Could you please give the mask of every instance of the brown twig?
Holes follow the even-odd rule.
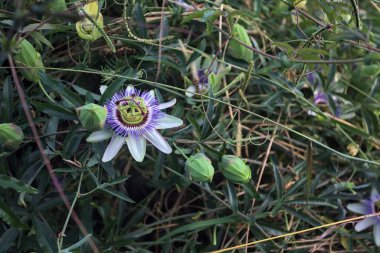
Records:
[[[14,63],[12,56],[8,53],[8,59],[11,69],[12,74],[16,88],[20,98],[24,112],[26,116],[28,123],[31,129],[44,163],[47,169],[52,180],[53,184],[58,192],[66,207],[69,211],[71,209],[71,205],[60,184],[56,175],[53,170],[52,166],[48,157],[44,152],[44,148],[40,139],[37,129],[35,125],[27,103],[24,91],[21,85],[18,77],[16,71]],[[89,234],[87,230],[82,223],[75,211],[72,212],[72,217],[75,222],[83,234],[85,236]],[[96,246],[93,240],[90,237],[89,243],[93,251],[94,252],[98,253],[99,251]]]

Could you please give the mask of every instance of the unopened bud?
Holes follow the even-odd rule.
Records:
[[[12,123],[2,123],[4,124],[0,124],[0,145],[7,149],[13,150],[18,148],[19,146],[22,142],[24,138],[24,135],[22,129],[18,126]]]
[[[76,110],[79,120],[83,126],[85,128],[91,131],[95,131],[99,130],[103,128],[106,120],[107,115],[107,111],[105,107],[91,103],[86,105],[85,105],[76,109]]]
[[[190,175],[192,180],[199,182],[211,182],[214,174],[214,169],[209,158],[203,154],[202,153],[198,153],[188,158],[185,165],[185,169]]]
[[[219,164],[221,172],[225,177],[228,180],[234,183],[239,183],[243,184],[247,182],[251,179],[251,171],[249,167],[245,163],[242,159],[236,156],[232,155],[224,155],[220,164]]]
[[[26,79],[30,81],[37,82],[40,80],[39,71],[45,72],[45,70],[41,57],[40,53],[36,50],[30,42],[23,38],[19,43],[18,51],[14,57],[16,65],[19,67],[21,73]]]
[[[246,47],[239,43],[242,43],[248,46],[252,47],[252,44],[248,34],[245,28],[239,24],[235,24],[233,28],[232,34],[234,39],[231,40],[229,44],[229,51],[230,55],[234,57],[245,61],[249,63],[253,60],[253,53],[250,49]]]

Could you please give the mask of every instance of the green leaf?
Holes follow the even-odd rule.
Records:
[[[228,200],[234,213],[236,213],[238,210],[238,199],[235,188],[235,185],[231,182],[227,180],[227,184],[226,184]]]
[[[320,226],[321,224],[320,222],[300,211],[294,209],[290,207],[284,206],[283,207],[287,212],[296,217],[308,223],[313,226]]]
[[[189,114],[187,114],[186,117],[187,119],[191,124],[194,128],[195,131],[199,138],[201,135],[201,129],[199,125],[195,119]]]
[[[101,97],[99,103],[102,105],[109,99],[117,92],[119,91],[124,84],[127,79],[123,76],[129,76],[131,75],[133,71],[132,69],[129,69],[123,73],[121,77],[116,78],[107,88]]]
[[[334,23],[334,22],[336,18],[336,11],[332,6],[332,5],[324,0],[320,0],[319,2],[321,7],[323,11],[326,15],[328,18],[329,23]]]
[[[193,51],[193,52],[189,58],[189,59],[186,64],[187,65],[191,64],[194,61],[199,57],[202,55],[198,52],[200,51]],[[198,47],[199,50],[203,52],[206,50],[206,41],[207,40],[203,39]]]
[[[48,253],[54,253],[58,252],[57,245],[56,241],[57,239],[54,233],[49,225],[38,218],[36,216],[32,216],[33,227],[34,227],[38,243],[43,251],[43,252]]]
[[[166,234],[157,241],[163,241],[167,240],[176,235],[196,230],[203,230],[216,225],[219,225],[227,223],[232,223],[239,222],[240,218],[236,216],[226,216],[226,217],[211,219],[203,221],[193,222],[189,224],[180,227]]]
[[[47,46],[51,49],[52,49],[53,51],[54,47],[48,39],[45,39],[47,38],[40,33],[41,32],[34,31],[31,35],[35,41],[37,41],[41,42]],[[41,23],[36,24],[39,26],[41,26]],[[26,28],[25,26],[24,30]]]
[[[211,10],[209,9],[205,9],[207,8],[195,11],[188,15],[183,18],[182,23],[183,24],[187,23],[188,22],[195,20],[193,19],[198,19],[202,18],[205,14],[207,12]]]
[[[84,96],[88,97],[86,96],[90,96],[92,97],[91,101],[86,101],[90,103],[93,102],[92,99],[98,101],[100,100],[101,96],[86,89],[85,89],[82,87],[75,85],[72,86],[75,91],[80,95]]]
[[[124,182],[130,178],[130,176],[129,175],[126,175],[119,177],[115,179],[108,183],[108,185],[111,185],[109,186],[119,184],[123,182]]]
[[[28,226],[23,223],[20,219],[6,203],[0,198],[0,217],[4,222],[13,227],[16,228],[25,230],[28,229]]]
[[[91,234],[87,234],[86,236],[81,239],[81,240],[67,248],[61,250],[63,251],[60,252],[65,253],[71,253],[71,251],[77,249],[87,242],[90,238],[92,236]]]
[[[110,194],[120,199],[130,203],[135,203],[135,201],[134,201],[124,194],[111,188],[100,188],[101,190]]]
[[[21,193],[24,192],[32,194],[37,194],[38,192],[38,190],[26,184],[15,178],[5,175],[0,175],[0,187],[4,188],[5,189],[10,188],[16,190],[16,191]]]
[[[278,199],[282,198],[283,194],[283,187],[284,189],[282,178],[278,169],[276,165],[274,163],[273,165],[273,169],[276,185],[277,197]]]
[[[152,179],[153,181],[158,180],[161,174],[161,172],[163,168],[165,158],[165,154],[162,152],[158,152],[158,156],[157,156],[154,168],[153,178]]]
[[[3,94],[1,103],[2,109],[2,113],[1,120],[4,122],[11,122],[13,111],[14,106],[13,105],[13,84],[11,79],[8,75],[8,77],[6,77],[4,82],[3,85]]]
[[[204,139],[208,133],[211,126],[210,124],[212,120],[214,113],[214,97],[212,89],[209,89],[209,96],[210,98],[208,102],[207,112],[205,116],[206,116],[203,125],[201,135],[201,139]]]
[[[72,128],[66,137],[64,142],[63,145],[63,150],[64,156],[68,156],[65,158],[69,158],[76,153],[79,147],[79,145],[82,139],[85,134],[84,132],[78,132],[81,127],[81,124],[77,124]]]
[[[313,149],[311,141],[308,145],[307,150],[306,159],[307,167],[306,165],[307,172],[306,179],[307,177],[306,186],[306,191],[305,195],[307,200],[308,200],[310,195],[312,194],[311,191],[312,171],[313,169]]]
[[[364,58],[364,63],[367,64],[375,63],[379,61],[380,61],[380,53],[374,52],[370,52],[372,53],[368,53]]]
[[[286,53],[288,56],[292,54],[293,53],[295,49],[289,44],[285,42],[272,42],[272,45],[275,46],[280,47],[278,48],[286,49]]]
[[[64,85],[57,80],[52,78],[47,74],[44,72],[40,71],[39,74],[41,83],[45,88],[46,89],[48,87],[59,94],[61,96],[70,104],[76,107],[77,107],[81,106],[84,102],[83,101],[78,94],[65,87]]]
[[[136,2],[134,5],[133,13],[134,19],[138,28],[138,36],[142,38],[146,38],[148,34],[147,33],[147,26],[145,17],[142,4],[140,2]]]
[[[14,244],[16,237],[20,234],[20,230],[12,227],[6,230],[2,234],[0,238],[0,252],[9,252],[8,249]]]
[[[56,118],[67,120],[77,120],[77,117],[75,113],[58,104],[53,104],[49,102],[47,103],[32,101],[32,105],[38,110],[43,112],[51,116],[58,117]]]
[[[174,70],[176,70],[181,73],[183,70],[174,59],[169,58],[171,57],[166,56],[162,56],[161,58],[161,62],[164,67],[165,65],[173,69]],[[145,56],[137,58],[141,60],[143,60],[142,61],[158,63],[159,61],[159,60],[156,55],[147,55]]]

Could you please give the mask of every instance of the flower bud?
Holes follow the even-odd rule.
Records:
[[[242,159],[236,156],[232,155],[224,155],[220,164],[219,165],[221,171],[225,178],[234,183],[240,183],[242,184],[248,182],[251,178],[251,171],[249,167],[245,163]]]
[[[76,29],[79,36],[83,39],[91,41],[94,41],[101,37],[101,33],[97,27],[95,27],[91,20],[82,12],[84,12],[90,17],[91,17],[98,27],[102,29],[104,27],[103,18],[102,14],[99,12],[99,8],[97,0],[92,2],[87,4],[81,9],[80,8],[79,14],[84,18],[80,21],[76,22]]]
[[[189,158],[186,162],[185,166],[185,170],[190,174],[192,180],[199,182],[211,182],[214,174],[214,169],[209,158],[203,154],[201,153],[197,153]]]
[[[19,43],[18,51],[14,57],[16,65],[19,67],[21,73],[26,79],[30,81],[37,82],[40,80],[39,71],[45,71],[43,63],[41,57],[40,53],[38,53],[31,43],[25,39],[22,39]]]
[[[248,46],[252,46],[252,44],[247,32],[245,28],[239,24],[235,24],[233,28],[232,35],[233,33],[233,38],[237,39],[238,41],[233,39],[229,42],[229,51],[230,55],[234,57],[245,61],[249,63],[253,60],[253,52],[249,49],[238,42],[239,41],[243,43]]]
[[[90,103],[76,109],[76,110],[79,120],[83,126],[85,128],[91,131],[95,131],[99,130],[103,128],[106,120],[107,112],[106,108],[105,107]]]
[[[22,129],[18,126],[12,123],[2,123],[4,124],[0,124],[0,145],[7,149],[13,150],[18,148],[21,143],[22,143],[24,136]]]

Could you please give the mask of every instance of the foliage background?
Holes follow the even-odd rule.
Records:
[[[0,252],[96,252],[90,241],[101,252],[202,252],[216,250],[353,217],[345,205],[367,198],[371,191],[379,188],[379,115],[380,5],[379,1],[325,0],[307,1],[306,5],[296,5],[291,1],[260,0],[250,1],[194,1],[193,10],[186,11],[173,1],[128,1],[126,14],[133,36],[128,32],[123,17],[123,2],[114,0],[99,1],[105,24],[103,37],[91,43],[79,38],[74,25],[80,18],[74,1],[67,1],[64,12],[54,9],[59,1],[2,1],[0,5],[1,49],[0,123],[15,123],[23,129],[25,137],[21,146],[15,150],[0,149],[0,218]],[[160,100],[177,99],[177,104],[169,113],[185,120],[183,127],[163,132],[175,152],[167,156],[149,145],[143,164],[133,161],[126,148],[109,164],[100,161],[107,143],[89,144],[85,140],[89,133],[78,123],[75,108],[90,102],[102,104],[98,87],[105,83],[118,90],[131,83],[142,89],[154,89]],[[321,229],[259,244],[235,252],[302,252],[306,251],[377,252],[370,229],[360,233],[354,231],[352,222],[326,229]],[[218,169],[218,162],[222,154],[237,154],[246,160],[252,171],[252,180],[245,186],[227,182],[217,169],[212,183],[195,183],[185,176],[183,153],[189,156],[203,151]],[[199,58],[211,60],[231,69],[221,81],[219,89],[228,87],[217,95],[210,92],[189,98],[185,94],[185,89],[195,81],[190,65]],[[22,66],[17,65],[17,80],[12,74],[10,61],[18,52],[17,43],[21,38],[29,40],[41,55],[43,65],[36,74],[41,83],[28,80]],[[23,109],[20,94],[15,87],[18,79],[25,93],[25,100],[52,168],[74,212],[68,211],[45,166]],[[241,24],[248,32],[252,45],[248,49],[229,36],[234,22]],[[231,40],[243,50],[253,51],[253,63],[233,57],[226,48]],[[316,92],[323,92],[328,99],[325,105],[315,104]],[[76,215],[90,235],[85,237],[73,219]],[[46,91],[53,101],[42,92],[41,85]],[[169,36],[163,42],[154,39]]]

